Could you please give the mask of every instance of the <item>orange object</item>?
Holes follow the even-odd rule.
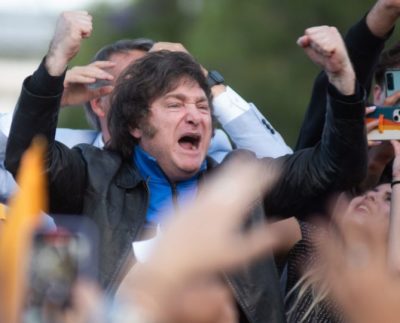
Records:
[[[384,115],[382,114],[379,115],[379,120],[378,129],[380,133],[383,133],[384,129]]]
[[[0,220],[5,220],[6,218],[6,209],[5,205],[1,204],[0,205]]]
[[[11,198],[7,215],[7,220],[3,225],[0,238],[0,322],[16,323],[21,321],[21,317],[27,280],[27,269],[29,262],[30,252],[34,232],[41,220],[42,212],[46,207],[46,200],[43,158],[46,145],[43,140],[35,139],[31,148],[24,154],[18,176],[19,189],[17,193]]]

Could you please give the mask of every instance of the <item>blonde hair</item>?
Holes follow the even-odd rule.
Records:
[[[310,305],[299,321],[299,323],[304,323],[314,310],[318,309],[318,305],[322,302],[327,299],[329,292],[328,284],[320,279],[320,268],[307,270],[303,275],[291,289],[285,297],[285,304],[293,296],[296,291],[298,291],[297,296],[294,302],[286,313],[288,323],[293,319],[293,315],[297,307],[302,299],[307,296],[307,292],[311,292],[312,301]]]

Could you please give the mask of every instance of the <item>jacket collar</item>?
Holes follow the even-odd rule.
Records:
[[[117,186],[124,189],[132,189],[136,187],[139,183],[143,181],[143,180],[138,171],[132,164],[132,163],[127,162],[123,162],[119,170],[116,175],[116,179],[115,181]]]

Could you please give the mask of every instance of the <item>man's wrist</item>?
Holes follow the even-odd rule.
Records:
[[[57,55],[49,52],[46,56],[45,61],[45,67],[50,76],[61,76],[66,71],[68,63],[68,60],[63,57]]]
[[[347,72],[343,75],[344,73],[340,75],[336,74],[328,74],[328,78],[330,83],[343,95],[347,96],[354,95],[355,93],[355,83],[356,79],[354,71],[350,71],[352,72]]]
[[[38,96],[61,96],[63,91],[63,84],[65,73],[59,76],[54,76],[50,75],[45,65],[45,59],[44,57],[37,70],[34,72],[32,76],[27,78],[24,82],[23,86],[31,93]]]

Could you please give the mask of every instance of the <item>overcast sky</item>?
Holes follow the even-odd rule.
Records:
[[[0,2],[0,12],[15,12],[17,11],[26,13],[30,13],[34,14],[46,12],[53,12],[57,13],[64,10],[79,9],[84,9],[92,3],[97,2],[94,0],[4,0]],[[126,2],[126,0],[102,0],[102,2],[119,3]]]

